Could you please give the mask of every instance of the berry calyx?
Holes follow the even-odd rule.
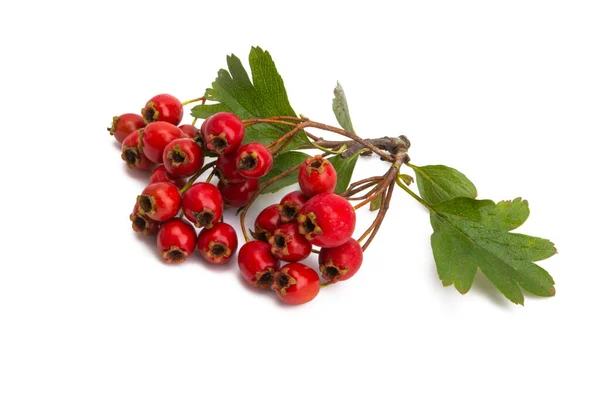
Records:
[[[200,182],[194,184],[183,194],[182,207],[186,218],[192,222],[197,228],[210,228],[219,221],[223,212],[223,200],[220,192],[215,186],[209,183]]]
[[[309,157],[300,167],[298,175],[298,181],[300,188],[307,196],[312,197],[321,193],[331,193],[334,191],[337,181],[337,174],[335,169],[331,163],[320,155],[316,155],[315,157]]]
[[[183,124],[178,126],[180,130],[184,133],[184,137],[194,139],[198,138],[201,134],[199,129],[195,126],[190,124]]]
[[[240,249],[238,255],[238,265],[243,278],[248,282],[254,286],[262,288],[269,288],[272,284],[274,275],[277,271],[279,266],[279,260],[275,258],[271,252],[271,248],[269,244],[264,242],[255,240],[245,243]]]
[[[363,252],[359,243],[351,237],[348,241],[340,246],[329,248],[324,248],[320,250],[319,259],[319,269],[323,278],[331,282],[343,281],[352,277],[359,269],[363,260]]]
[[[215,168],[216,173],[220,180],[224,182],[224,184],[243,182],[247,179],[241,175],[237,167],[236,160],[237,153],[232,153],[228,154],[222,154],[217,157]]]
[[[164,165],[160,165],[154,169],[150,177],[150,183],[163,182],[169,182],[175,185],[180,189],[186,184],[187,180],[181,177],[174,177],[169,174],[166,169]]]
[[[267,242],[269,241],[269,239],[273,234],[277,228],[281,225],[280,218],[278,210],[279,206],[278,204],[274,204],[267,207],[259,213],[255,221],[254,228],[255,228],[254,232],[251,232],[253,238]]]
[[[108,130],[110,134],[114,136],[116,140],[120,143],[122,143],[128,135],[142,128],[146,125],[143,119],[140,115],[131,113],[127,113],[119,116],[113,117],[112,125]]]
[[[207,149],[218,154],[225,154],[235,152],[241,143],[244,137],[244,126],[242,122],[235,114],[228,112],[221,112],[215,114],[207,119],[203,124],[201,129],[203,137],[203,142]]]
[[[142,109],[141,113],[146,124],[158,121],[162,121],[177,126],[181,121],[183,117],[183,107],[180,101],[174,96],[167,94],[160,94],[151,98]]]
[[[193,252],[196,245],[196,231],[190,223],[179,218],[175,218],[163,224],[158,233],[157,240],[157,246],[163,259],[168,263],[181,263]]]
[[[257,179],[262,177],[268,173],[271,169],[273,164],[273,157],[271,153],[262,143],[252,142],[241,146],[238,150],[236,157],[236,165],[240,175],[249,179]]]
[[[218,188],[221,193],[223,199],[226,204],[233,207],[241,207],[247,204],[258,189],[259,185],[259,181],[254,179],[251,179],[240,182],[232,182],[225,184],[220,180],[218,184]]]
[[[126,163],[129,168],[143,170],[151,170],[155,165],[155,163],[148,159],[140,149],[141,140],[140,133],[141,135],[141,130],[130,133],[123,141],[121,157]]]
[[[204,155],[200,146],[193,140],[189,138],[180,138],[172,141],[166,146],[163,152],[163,162],[166,169],[171,175],[179,177],[188,177],[194,174],[201,169],[204,163]]]
[[[272,288],[281,300],[288,304],[297,305],[306,303],[314,299],[320,291],[320,283],[318,274],[312,269],[301,263],[291,263],[286,265],[279,271],[275,275],[273,281]]]
[[[180,208],[181,202],[181,196],[177,187],[171,183],[165,182],[158,182],[148,185],[142,192],[142,194],[137,197],[138,213],[151,219],[159,222],[166,221],[176,216]]]
[[[158,232],[159,228],[159,223],[150,219],[143,215],[138,212],[139,205],[136,203],[132,212],[130,215],[130,220],[132,223],[132,229],[136,232],[141,233],[145,235],[149,235]]]
[[[143,130],[142,139],[142,149],[147,158],[156,163],[163,163],[163,153],[166,146],[175,139],[183,138],[184,136],[183,132],[176,126],[162,121],[149,123]]]
[[[269,243],[271,246],[271,251],[275,257],[281,260],[289,262],[296,262],[305,259],[310,255],[312,247],[311,243],[302,235],[299,233],[297,225],[294,223],[289,223],[283,225],[276,229],[270,238]]]
[[[218,222],[211,228],[206,228],[201,231],[198,237],[197,247],[204,259],[213,264],[223,264],[229,261],[236,252],[238,244],[237,235],[233,227],[226,223]]]
[[[311,198],[301,209],[298,215],[297,220],[300,233],[309,241],[314,245],[321,247],[336,247],[341,245],[350,239],[354,231],[356,220],[355,212],[351,204],[344,198],[338,195],[331,193],[322,193]]]
[[[283,223],[294,222],[299,211],[309,199],[303,192],[298,190],[291,192],[286,195],[281,199],[279,208],[278,208],[282,224]]]

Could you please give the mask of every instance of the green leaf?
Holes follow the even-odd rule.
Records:
[[[398,178],[402,180],[407,186],[410,186],[413,182],[414,184],[414,179],[412,176],[405,174],[398,174]]]
[[[334,97],[332,107],[337,120],[341,127],[346,130],[354,133],[355,132],[353,127],[345,94],[341,84],[337,81],[337,85],[334,91]]]
[[[380,194],[374,198],[370,203],[370,211],[375,211],[380,209],[382,204],[382,194]]]
[[[328,158],[328,159],[334,167],[336,171],[337,175],[337,181],[335,189],[335,193],[341,193],[345,191],[348,187],[350,183],[352,176],[358,157],[358,153],[352,157],[346,158],[342,158],[338,155]]]
[[[252,47],[249,57],[250,69],[252,73],[252,81],[246,71],[239,58],[234,55],[227,56],[228,70],[221,69],[211,88],[206,90],[205,96],[209,100],[218,102],[217,106],[214,104],[195,107],[192,115],[206,117],[225,109],[232,112],[242,119],[266,118],[276,116],[297,116],[291,106],[282,80],[269,53],[258,47]],[[246,128],[244,143],[257,142],[268,144],[279,138],[291,129],[290,125],[256,124]],[[305,132],[300,131],[289,144],[285,147],[284,151],[292,150],[308,142]]]
[[[477,190],[474,184],[463,174],[457,170],[443,165],[432,165],[420,167],[410,165],[415,172],[418,188],[422,198],[428,203],[434,205],[453,198],[462,197],[477,198]]]
[[[302,163],[310,156],[304,153],[296,151],[292,151],[283,153],[276,157],[274,161],[273,166],[269,173],[259,180],[261,184],[289,169],[292,167]],[[264,193],[273,193],[287,186],[297,183],[298,177],[297,172],[294,172],[289,175],[277,181],[265,189]]]
[[[219,112],[232,112],[227,105],[219,103],[213,104],[203,104],[194,106],[191,111],[191,115],[196,118],[200,118],[205,119]]]
[[[434,231],[431,237],[432,248],[439,276],[445,286],[454,285],[459,292],[466,293],[471,287],[478,267],[495,287],[511,301],[517,304],[523,304],[524,298],[521,289],[539,296],[553,296],[555,292],[553,279],[548,273],[533,262],[548,258],[557,253],[553,243],[545,239],[508,232],[524,222],[529,214],[527,202],[519,198],[509,201],[496,204],[489,200],[476,200],[464,197],[459,197],[431,206],[431,221]]]

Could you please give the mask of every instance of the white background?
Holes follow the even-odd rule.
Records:
[[[0,399],[299,399],[330,398],[417,399],[598,398],[598,278],[598,151],[600,127],[600,10],[597,2],[571,1],[268,2],[255,0],[240,2],[8,2],[0,13],[0,97],[2,149],[0,295]],[[117,144],[105,131],[113,115],[138,111],[153,94],[168,92],[186,100],[203,94],[231,52],[245,60],[252,44],[270,50],[284,79],[294,109],[318,121],[335,124],[330,104],[336,79],[344,84],[356,130],[364,137],[406,134],[413,143],[410,153],[415,165],[446,164],[465,172],[478,186],[480,197],[501,200],[522,196],[530,201],[532,215],[521,232],[551,238],[560,254],[542,264],[556,279],[557,296],[548,300],[527,296],[524,307],[511,305],[479,274],[470,293],[463,296],[439,282],[429,246],[430,227],[426,211],[398,190],[380,234],[366,254],[362,270],[350,281],[324,290],[312,303],[296,308],[282,306],[271,293],[258,293],[241,282],[235,264],[211,268],[196,257],[181,267],[168,267],[159,260],[152,240],[141,239],[131,230],[128,216],[146,178],[125,168]],[[356,178],[384,170],[379,161],[361,161]],[[369,225],[368,211],[359,213],[359,229]],[[264,199],[262,206],[278,200],[275,196]]]

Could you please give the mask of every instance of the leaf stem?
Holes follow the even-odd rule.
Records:
[[[424,200],[410,189],[404,184],[399,176],[396,176],[395,181],[396,184],[412,197],[420,203],[430,211],[434,211],[432,207]]]
[[[182,102],[182,106],[185,106],[192,103],[200,101],[203,103],[201,104],[205,104],[206,100],[207,100],[205,96],[204,96],[194,99]]]
[[[182,194],[186,192],[201,175],[209,169],[214,167],[216,165],[216,161],[211,161],[213,162],[208,163],[196,173],[190,177],[186,183],[179,191]]]

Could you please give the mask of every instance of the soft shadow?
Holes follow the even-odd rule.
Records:
[[[482,272],[478,270],[475,276],[471,291],[489,299],[493,303],[499,307],[506,309],[511,309],[513,305],[485,276]]]
[[[118,151],[119,149],[119,153],[121,153],[122,149],[122,144],[116,141],[113,141],[113,145]]]
[[[503,309],[512,309],[512,303],[503,296],[501,292],[499,292],[481,271],[478,270],[476,274],[470,291],[464,295],[458,296],[454,296],[454,299],[465,300],[473,296],[477,296],[488,299],[493,304]],[[441,285],[441,282],[437,273],[437,269],[435,264],[430,265],[431,276],[433,280]],[[442,288],[446,291],[455,292],[452,294],[459,294],[453,286],[451,286]]]
[[[129,177],[139,181],[146,184],[148,183],[149,178],[151,171],[144,171],[127,167],[127,165],[123,162],[122,161],[124,171]]]
[[[194,254],[190,255],[186,261],[191,265],[198,266],[212,272],[221,274],[226,273],[231,273],[235,264],[235,257],[234,257],[224,264],[213,264],[206,261],[198,251],[199,250],[195,250]]]
[[[170,265],[165,263],[162,257],[159,253],[157,249],[156,235],[146,235],[136,232],[132,231],[133,234],[139,242],[147,246],[151,254],[153,254],[160,263],[164,265]]]

